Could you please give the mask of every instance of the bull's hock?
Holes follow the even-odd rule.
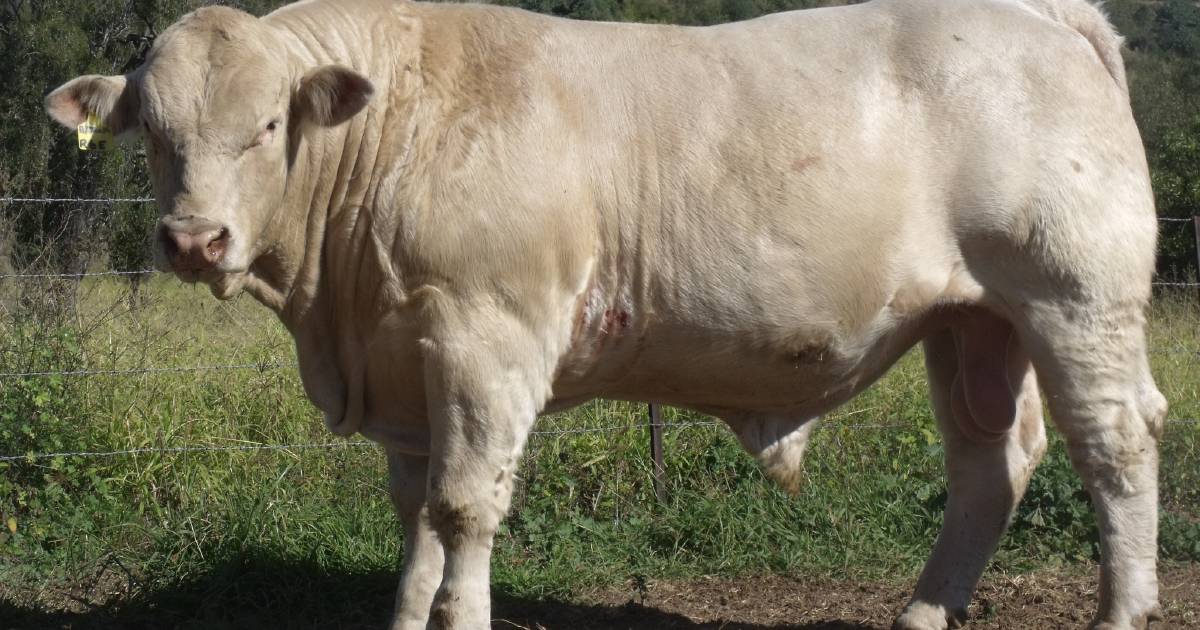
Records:
[[[155,235],[157,265],[226,299],[245,291],[278,314],[295,339],[305,391],[337,434],[361,433],[387,448],[392,498],[405,529],[405,557],[393,628],[487,628],[491,540],[509,504],[515,470],[536,415],[599,397],[655,401],[703,411],[724,419],[772,478],[795,491],[814,419],[865,389],[916,343],[924,343],[932,408],[945,443],[949,494],[942,531],[897,629],[940,630],[963,620],[974,590],[1045,447],[1042,394],[1097,508],[1103,551],[1095,629],[1140,629],[1156,617],[1157,441],[1167,407],[1148,370],[1144,329],[1157,230],[1145,156],[1130,109],[1118,37],[1099,10],[1081,0],[883,0],[704,28],[577,22],[494,6],[375,0],[309,0],[258,18],[223,6],[198,9],[160,35],[142,66],[124,76],[82,76],[47,96],[48,113],[72,130],[91,115],[117,134],[142,136],[161,216]]]

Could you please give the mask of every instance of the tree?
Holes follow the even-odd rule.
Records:
[[[1182,218],[1187,218],[1200,213],[1200,113],[1194,113],[1188,125],[1168,132],[1162,140],[1155,158],[1156,167],[1152,176],[1159,216]],[[1175,224],[1163,230],[1160,249],[1159,269],[1173,277],[1180,276],[1179,271],[1194,268],[1194,238],[1190,224]]]
[[[1158,9],[1154,26],[1156,43],[1161,49],[1182,57],[1194,57],[1200,54],[1200,7],[1188,0],[1168,0]]]
[[[79,153],[69,133],[58,128],[41,112],[42,97],[52,88],[83,72],[111,74],[129,71],[140,63],[156,36],[186,12],[211,1],[195,0],[9,0],[0,5],[0,76],[5,77],[5,89],[0,91],[0,196],[42,197],[143,196],[149,192],[140,148],[134,143],[112,153]],[[1138,0],[1111,0],[1105,5],[1116,27],[1128,37],[1125,54],[1134,109],[1154,175],[1160,212],[1174,217],[1200,213],[1194,189],[1200,168],[1188,153],[1197,134],[1195,119],[1200,109],[1200,8],[1191,0],[1148,3]],[[147,234],[155,216],[151,206],[125,204],[84,208],[66,204],[43,206],[0,204],[0,241],[1,253],[20,269],[32,264],[74,272],[108,255],[108,264],[132,270],[148,264]],[[849,0],[493,0],[499,3],[566,17],[595,20],[621,20],[698,25],[745,19],[776,11],[841,4]],[[1191,244],[1185,238],[1163,238],[1163,260],[1172,265],[1190,259]],[[280,0],[225,0],[260,16],[284,2]],[[81,239],[81,235],[103,233],[106,239]],[[99,240],[102,247],[91,251],[84,245]]]

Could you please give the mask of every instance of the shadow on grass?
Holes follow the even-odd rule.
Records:
[[[131,594],[111,596],[107,604],[90,607],[84,612],[49,612],[0,598],[0,630],[46,630],[56,628],[110,630],[180,628],[231,629],[290,628],[386,629],[398,576],[392,570],[360,573],[331,571],[309,562],[258,557],[249,557],[215,564],[210,571],[175,582],[133,589]],[[766,626],[734,623],[697,623],[683,616],[632,603],[619,606],[591,605],[516,596],[494,589],[493,629],[564,630],[690,630],[728,628],[767,630],[873,630],[872,626],[836,621],[797,625]],[[63,597],[78,602],[97,597],[95,592],[63,593]],[[124,581],[108,585],[110,592],[124,590]]]

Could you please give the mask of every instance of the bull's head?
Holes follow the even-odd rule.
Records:
[[[289,148],[294,149],[305,129],[340,125],[365,107],[374,90],[369,80],[344,66],[315,64],[308,53],[287,34],[246,13],[223,7],[206,7],[190,14],[159,36],[143,65],[126,76],[81,76],[48,94],[45,109],[60,123],[73,129],[94,113],[115,133],[143,137],[151,176],[161,215],[154,240],[156,265],[189,281],[206,280],[218,297],[231,297],[242,287],[256,260],[276,244],[278,211],[282,205],[293,165]]]

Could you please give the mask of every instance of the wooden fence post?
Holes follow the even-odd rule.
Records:
[[[665,468],[663,446],[663,429],[661,409],[659,405],[651,403],[649,407],[649,420],[650,442],[653,470],[653,479],[655,495],[660,504],[665,504],[667,499],[665,484]]]

